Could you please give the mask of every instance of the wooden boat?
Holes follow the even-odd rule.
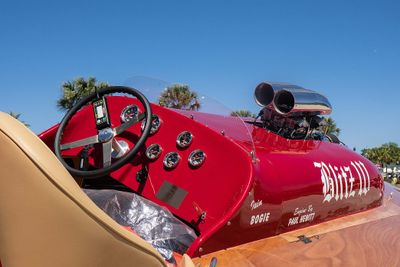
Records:
[[[3,156],[1,161],[0,228],[0,259],[4,266],[125,266],[131,262],[141,266],[174,265],[191,266],[190,255],[197,266],[213,265],[217,260],[217,266],[268,266],[297,265],[396,266],[398,262],[395,252],[398,245],[395,224],[399,219],[399,195],[393,187],[385,185],[381,176],[373,163],[339,143],[338,139],[321,132],[322,116],[331,113],[331,105],[325,97],[313,91],[289,84],[263,82],[255,89],[255,99],[262,107],[258,120],[190,111],[170,109],[153,104],[138,90],[123,86],[113,86],[95,93],[83,99],[67,113],[62,121],[36,137],[16,121],[4,114],[0,116],[1,147]],[[152,226],[144,231],[133,218],[138,215],[156,220],[143,223]],[[132,232],[122,228],[102,211],[97,205],[115,219],[129,213],[120,223]],[[90,200],[82,190],[96,190],[97,199]],[[122,203],[127,199],[143,208],[135,209]],[[161,224],[149,211],[165,216]],[[111,204],[118,206],[128,206],[127,210],[110,208]],[[172,229],[168,237],[164,237],[167,227]],[[154,245],[157,251],[140,238],[141,237]],[[167,244],[168,252],[161,257]],[[155,239],[163,241],[161,246]]]

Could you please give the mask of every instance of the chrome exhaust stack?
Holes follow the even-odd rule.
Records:
[[[283,83],[261,82],[255,89],[254,95],[256,103],[261,106],[271,109],[284,116],[293,116],[306,114],[319,115],[329,115],[332,111],[332,107],[328,99],[323,95],[311,90],[302,88],[300,86]]]

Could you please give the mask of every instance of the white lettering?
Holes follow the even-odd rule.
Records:
[[[269,221],[270,213],[271,212],[267,212],[265,213],[264,213],[256,215],[251,216],[250,225],[261,224],[261,223],[265,223]]]
[[[300,223],[309,222],[313,220],[314,219],[315,213],[309,213],[311,214],[302,215],[300,218]]]
[[[322,190],[324,197],[323,202],[330,202],[334,198],[336,201],[349,198],[350,197],[354,197],[356,193],[354,188],[355,180],[351,167],[356,171],[359,183],[358,196],[366,195],[370,190],[370,176],[364,164],[360,161],[356,162],[351,161],[349,166],[342,166],[338,167],[321,161],[322,162],[314,162],[314,167],[319,168],[321,175],[321,179],[323,186]]]
[[[288,222],[288,226],[291,226],[296,225],[300,223],[310,222],[314,220],[315,214],[312,203],[305,208],[301,207],[302,208],[296,208],[293,213],[293,216],[295,217],[290,218]]]
[[[299,217],[292,217],[294,218],[290,218],[289,221],[288,226],[294,225],[298,224]]]
[[[308,207],[308,212],[312,212],[313,211],[313,207],[314,206],[310,205]]]
[[[254,201],[253,199],[252,202],[250,204],[251,210],[254,210],[261,206],[263,204],[262,200]]]
[[[306,209],[296,208],[294,212],[295,217],[297,215],[298,215],[302,214],[306,212]]]

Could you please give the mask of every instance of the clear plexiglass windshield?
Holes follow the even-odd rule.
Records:
[[[195,120],[220,133],[227,137],[238,141],[245,147],[247,152],[250,152],[249,156],[255,158],[255,153],[254,144],[251,133],[248,126],[241,117],[232,117],[233,110],[229,108],[221,102],[210,97],[205,94],[199,88],[192,88],[189,84],[190,91],[191,91],[196,93],[199,106],[198,112],[193,112],[193,110],[188,110],[180,111],[180,113],[189,116],[193,116]],[[177,82],[169,82],[154,78],[143,76],[132,76],[123,83],[123,85],[134,88],[142,92],[147,97],[149,101],[155,104],[159,104],[161,94],[173,85],[186,85],[188,84]]]

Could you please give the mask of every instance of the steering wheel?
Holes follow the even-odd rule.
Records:
[[[68,111],[62,120],[57,130],[54,143],[55,154],[67,170],[74,176],[89,178],[97,178],[108,174],[118,169],[133,159],[150,134],[152,115],[150,103],[142,93],[135,89],[123,86],[112,86],[100,90],[82,99],[72,108]],[[110,122],[109,124],[101,122],[109,122],[108,112],[104,97],[105,95],[120,93],[128,94],[135,97],[140,101],[144,108],[144,112],[139,114],[126,122],[112,129]],[[94,110],[96,122],[97,134],[93,136],[72,142],[61,144],[61,140],[65,129],[72,117],[83,107],[90,103],[94,106]],[[103,164],[102,168],[91,170],[85,170],[74,168],[68,165],[61,155],[61,151],[73,148],[82,147],[86,147],[97,143],[102,143],[103,157]],[[146,118],[146,124],[138,140],[135,144],[133,148],[126,152],[121,150],[123,149],[114,138],[116,136],[126,131],[129,127]],[[125,155],[112,162],[111,156],[113,149]],[[97,114],[96,108],[100,109]],[[80,122],[83,124],[86,122]]]

